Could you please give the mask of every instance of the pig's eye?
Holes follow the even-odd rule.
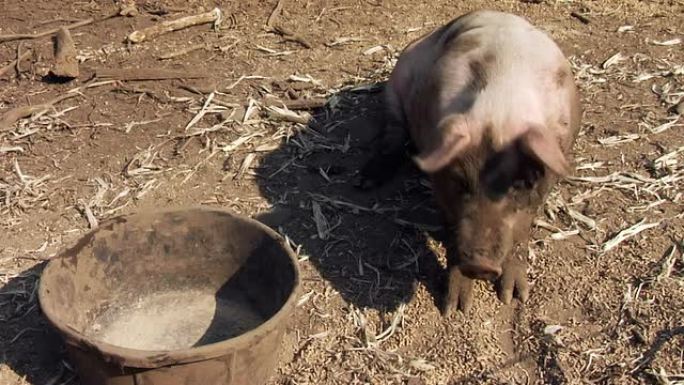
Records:
[[[533,188],[539,179],[543,177],[544,171],[544,167],[539,162],[528,157],[525,158],[520,164],[513,182],[512,187],[518,190],[528,190]]]
[[[517,191],[525,191],[534,188],[538,180],[543,176],[544,168],[539,162],[523,153],[516,151],[503,151],[488,160],[481,174],[481,181],[489,198],[497,201],[502,198],[512,190]]]

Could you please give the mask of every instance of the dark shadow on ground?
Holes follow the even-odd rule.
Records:
[[[324,279],[328,280],[346,301],[358,306],[390,311],[413,296],[418,282],[422,282],[437,301],[441,301],[440,294],[443,280],[443,270],[435,254],[427,245],[429,236],[426,230],[433,231],[440,229],[441,223],[430,189],[421,180],[422,176],[409,160],[405,162],[395,177],[386,185],[376,190],[362,191],[354,187],[355,177],[370,154],[384,121],[381,99],[382,84],[357,90],[344,91],[331,96],[326,107],[316,111],[311,122],[279,148],[266,156],[257,170],[260,192],[273,204],[273,219],[269,224],[289,237],[298,244]],[[313,214],[319,210],[322,225],[318,229]]]
[[[31,384],[59,384],[74,376],[62,363],[64,357],[64,346],[59,336],[43,316],[38,301],[38,287],[39,277],[46,263],[40,263],[10,279],[6,284],[0,287],[0,375],[2,371],[1,366],[6,365],[12,370]]]

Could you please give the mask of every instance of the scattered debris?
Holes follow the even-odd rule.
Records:
[[[352,37],[338,37],[340,38],[336,38],[333,42],[325,43],[325,46],[330,48],[338,46],[351,44],[353,43],[360,42],[364,41],[364,39]]]
[[[646,230],[659,226],[660,224],[659,222],[651,223],[646,223],[644,218],[636,224],[622,230],[615,236],[609,240],[604,243],[602,248],[602,252],[608,252],[616,247],[625,240],[630,238]]]
[[[186,132],[204,117],[211,102],[215,95],[214,91],[207,96],[207,97],[202,107],[198,112],[188,123],[185,128]]]
[[[16,107],[5,112],[0,118],[0,133],[10,128],[15,123],[21,119],[36,114],[41,114],[52,108],[56,104],[64,100],[81,95],[81,91],[91,88],[112,84],[114,81],[103,81],[99,82],[92,82],[80,87],[75,88],[68,91],[64,94],[57,97],[45,103],[37,105]]]
[[[669,40],[663,41],[649,40],[650,43],[654,45],[663,46],[671,46],[678,45],[682,43],[682,39],[680,38],[675,38]]]
[[[324,107],[327,103],[327,99],[323,98],[313,98],[290,100],[271,99],[265,99],[264,104],[266,106],[280,106],[287,109],[292,110],[309,110]]]
[[[8,129],[15,123],[21,119],[36,114],[42,113],[48,110],[61,101],[80,95],[75,92],[67,93],[51,100],[45,103],[31,106],[27,106],[17,107],[5,112],[0,118],[0,132]]]
[[[183,71],[157,68],[158,69],[148,68],[122,68],[120,69],[102,69],[96,70],[96,76],[100,79],[111,79],[125,81],[132,81],[136,80],[140,81],[178,79],[194,79],[211,77],[210,74],[195,73]]]
[[[24,148],[19,146],[12,146],[10,147],[0,147],[0,154],[14,152],[24,152]]]
[[[607,69],[611,66],[617,64],[622,61],[626,60],[627,58],[623,56],[621,52],[618,52],[603,62],[601,66],[603,69]]]
[[[33,51],[29,50],[26,50],[16,59],[0,69],[0,77],[4,76],[6,74],[14,68],[19,66],[21,62],[22,62],[29,57],[33,55]]]
[[[282,108],[275,106],[265,106],[265,109],[269,116],[273,119],[281,121],[285,121],[307,125],[311,118],[311,116],[306,112],[302,112],[298,113],[290,110],[286,108]]]
[[[318,238],[322,240],[327,240],[330,231],[330,227],[328,222],[322,211],[320,204],[314,200],[311,202],[314,222],[316,226]]]

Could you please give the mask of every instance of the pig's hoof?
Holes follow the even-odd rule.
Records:
[[[444,299],[442,315],[447,318],[452,312],[458,309],[465,313],[469,312],[472,306],[473,280],[463,275],[459,269],[455,267],[451,268],[449,274],[447,291]]]
[[[528,299],[529,293],[529,289],[527,279],[527,265],[526,263],[515,258],[511,257],[502,265],[502,274],[496,283],[496,288],[499,299],[505,304],[509,304],[514,296],[524,303]]]

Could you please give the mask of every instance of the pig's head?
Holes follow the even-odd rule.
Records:
[[[458,119],[451,119],[441,124],[449,124],[441,141],[432,149],[416,156],[415,161],[421,169],[432,176],[436,196],[449,222],[454,225],[455,237],[448,253],[457,255],[458,266],[464,275],[477,279],[493,280],[502,273],[502,263],[512,253],[515,246],[527,240],[533,219],[554,179],[568,173],[569,166],[557,138],[546,136],[543,128],[533,125],[509,128],[514,134],[506,139],[506,145],[494,145],[503,135],[497,135],[490,129],[480,129],[473,127]]]

